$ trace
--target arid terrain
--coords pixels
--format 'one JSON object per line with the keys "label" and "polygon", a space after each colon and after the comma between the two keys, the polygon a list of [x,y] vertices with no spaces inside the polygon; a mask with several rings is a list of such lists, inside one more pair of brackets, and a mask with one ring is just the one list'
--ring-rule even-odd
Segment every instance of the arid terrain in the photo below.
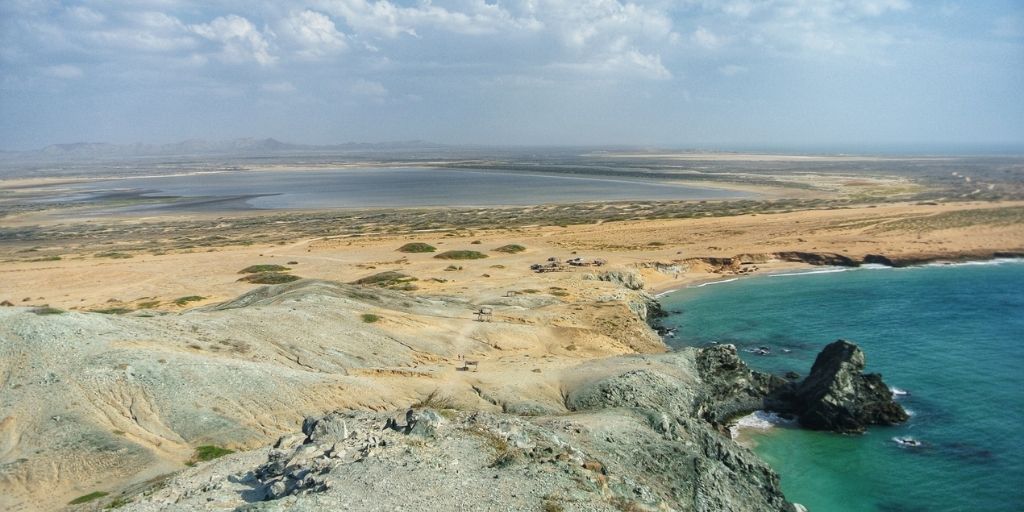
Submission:
{"label": "arid terrain", "polygon": [[[468,410],[542,419],[522,429],[557,428],[562,418],[598,430],[611,419],[576,412],[568,398],[602,379],[652,365],[697,389],[700,380],[685,357],[657,356],[668,349],[653,328],[656,294],[702,282],[814,265],[909,264],[930,261],[1019,257],[1024,253],[1024,201],[1016,198],[927,197],[935,186],[907,181],[895,188],[914,191],[904,199],[886,196],[903,177],[844,184],[830,191],[769,187],[758,201],[592,204],[480,209],[418,209],[367,211],[180,213],[148,217],[94,216],[76,207],[7,209],[0,244],[0,328],[0,509],[46,511],[93,492],[110,493],[94,504],[135,502],[171,473],[196,463],[198,446],[253,450],[299,428],[303,417],[338,410],[389,413],[421,404],[459,412],[458,425],[472,424]],[[870,186],[884,192],[854,198],[849,191]],[[479,450],[454,439],[449,450]],[[182,478],[205,474],[202,461]],[[216,505],[227,510],[244,504],[244,499]],[[541,507],[548,498],[538,496],[530,506]],[[9,184],[7,200],[20,193]]]}

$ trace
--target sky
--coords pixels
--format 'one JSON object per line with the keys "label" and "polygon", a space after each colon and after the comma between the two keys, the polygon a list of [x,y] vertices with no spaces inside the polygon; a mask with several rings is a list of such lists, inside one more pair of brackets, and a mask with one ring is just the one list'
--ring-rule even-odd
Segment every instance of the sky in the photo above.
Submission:
{"label": "sky", "polygon": [[19,150],[71,142],[166,143],[195,138],[222,140],[244,137],[271,137],[288,142],[316,144],[418,140],[450,144],[507,145],[630,145],[692,148],[781,147],[1024,146],[1024,0],[658,0],[629,2],[621,0],[110,0],[102,1],[0,0],[0,150]]}

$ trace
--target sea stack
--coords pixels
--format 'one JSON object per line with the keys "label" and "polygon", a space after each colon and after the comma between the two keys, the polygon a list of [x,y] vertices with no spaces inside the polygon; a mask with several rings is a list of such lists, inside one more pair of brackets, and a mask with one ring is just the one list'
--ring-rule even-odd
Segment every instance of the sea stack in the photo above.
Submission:
{"label": "sea stack", "polygon": [[808,376],[796,387],[793,398],[793,405],[799,415],[800,424],[806,428],[817,430],[826,430],[844,433],[863,433],[868,425],[891,425],[901,423],[909,419],[906,411],[894,401],[888,386],[884,383],[880,374],[864,374],[865,354],[856,344],[843,340],[837,340],[824,348],[817,357]]}

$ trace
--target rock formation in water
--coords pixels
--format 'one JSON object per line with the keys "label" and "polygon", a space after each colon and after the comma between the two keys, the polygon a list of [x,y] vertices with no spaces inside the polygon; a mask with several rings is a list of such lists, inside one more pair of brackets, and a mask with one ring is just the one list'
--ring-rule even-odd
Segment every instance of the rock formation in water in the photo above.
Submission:
{"label": "rock formation in water", "polygon": [[857,345],[844,340],[837,340],[824,348],[817,357],[810,373],[792,392],[792,407],[799,416],[800,424],[806,428],[847,433],[861,433],[870,425],[892,425],[906,421],[908,416],[904,409],[893,400],[889,387],[883,382],[880,374],[863,374],[866,361],[864,353]]}
{"label": "rock formation in water", "polygon": [[702,396],[697,402],[696,415],[720,428],[733,418],[761,409],[799,416],[800,424],[806,428],[844,433],[861,433],[870,425],[893,425],[907,420],[907,413],[893,399],[891,393],[879,374],[864,374],[865,354],[857,345],[844,340],[838,340],[825,347],[818,356],[808,376],[801,382],[790,382],[775,376],[751,370],[741,359],[732,345],[719,345],[702,349],[696,355],[696,367],[705,385],[701,388]]}

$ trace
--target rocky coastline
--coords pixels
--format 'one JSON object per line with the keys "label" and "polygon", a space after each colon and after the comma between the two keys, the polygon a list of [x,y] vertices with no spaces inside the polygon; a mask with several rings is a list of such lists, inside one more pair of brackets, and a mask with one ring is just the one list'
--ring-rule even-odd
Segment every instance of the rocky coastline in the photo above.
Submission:
{"label": "rocky coastline", "polygon": [[[749,369],[731,344],[621,359],[609,375],[588,380],[563,391],[564,414],[466,411],[434,396],[411,408],[380,412],[341,411],[306,418],[299,433],[282,436],[273,446],[232,456],[181,472],[158,488],[144,489],[125,510],[182,510],[192,508],[251,510],[386,510],[407,507],[435,510],[559,510],[800,511],[804,508],[785,499],[776,473],[753,453],[730,438],[728,426],[734,418],[762,409],[798,416],[803,427],[845,433],[860,433],[869,425],[905,421],[907,413],[893,401],[879,375],[864,375],[864,353],[855,345],[840,339],[823,349],[807,377],[798,383]],[[656,326],[660,305],[647,295],[632,297],[644,307],[630,307],[638,317]]]}

